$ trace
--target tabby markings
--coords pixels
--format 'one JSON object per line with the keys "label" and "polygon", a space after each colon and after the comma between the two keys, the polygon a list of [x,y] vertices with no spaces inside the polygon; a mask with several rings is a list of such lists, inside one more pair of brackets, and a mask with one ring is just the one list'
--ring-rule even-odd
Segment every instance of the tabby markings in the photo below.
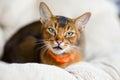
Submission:
{"label": "tabby markings", "polygon": [[63,16],[58,16],[58,22],[60,27],[64,27],[68,22],[68,18],[67,18]]}

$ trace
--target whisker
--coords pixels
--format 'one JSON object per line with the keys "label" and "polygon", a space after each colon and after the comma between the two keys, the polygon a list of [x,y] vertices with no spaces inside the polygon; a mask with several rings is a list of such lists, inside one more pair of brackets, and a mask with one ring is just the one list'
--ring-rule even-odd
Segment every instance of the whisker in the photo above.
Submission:
{"label": "whisker", "polygon": [[43,53],[45,53],[48,49],[48,47],[47,47],[43,49]]}
{"label": "whisker", "polygon": [[73,49],[75,49],[79,50],[79,47],[71,45],[70,47]]}
{"label": "whisker", "polygon": [[37,42],[45,42],[42,40],[37,40]]}
{"label": "whisker", "polygon": [[38,40],[34,43],[40,44],[44,44],[44,41],[42,40]]}
{"label": "whisker", "polygon": [[37,39],[36,44],[38,44],[37,50],[42,50],[42,52],[46,52],[49,48],[48,49],[49,44],[48,46],[49,42],[48,43],[49,39],[48,41],[46,40],[38,40]]}
{"label": "whisker", "polygon": [[40,49],[47,47],[48,46],[44,45],[42,46],[37,48]]}
{"label": "whisker", "polygon": [[41,42],[37,43],[38,44],[44,44],[44,42],[42,43],[43,42],[39,43]]}
{"label": "whisker", "polygon": [[73,49],[77,49],[79,51],[83,51],[83,48],[76,46],[72,46]]}

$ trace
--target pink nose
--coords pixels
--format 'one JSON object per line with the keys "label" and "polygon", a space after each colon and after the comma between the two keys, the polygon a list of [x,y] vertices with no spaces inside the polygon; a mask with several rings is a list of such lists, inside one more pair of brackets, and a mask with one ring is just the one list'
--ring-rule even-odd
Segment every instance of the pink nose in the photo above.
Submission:
{"label": "pink nose", "polygon": [[56,41],[59,46],[62,42],[63,41],[57,40]]}

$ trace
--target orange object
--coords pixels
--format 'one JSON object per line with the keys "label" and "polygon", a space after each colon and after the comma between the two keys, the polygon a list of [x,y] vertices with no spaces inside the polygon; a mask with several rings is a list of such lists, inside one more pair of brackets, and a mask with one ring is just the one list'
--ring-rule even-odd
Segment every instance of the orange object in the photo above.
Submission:
{"label": "orange object", "polygon": [[56,62],[62,63],[61,64],[69,62],[72,58],[73,60],[73,55],[68,53],[61,56],[58,56],[53,53],[50,51],[48,51],[48,52],[52,58],[53,58],[57,61]]}

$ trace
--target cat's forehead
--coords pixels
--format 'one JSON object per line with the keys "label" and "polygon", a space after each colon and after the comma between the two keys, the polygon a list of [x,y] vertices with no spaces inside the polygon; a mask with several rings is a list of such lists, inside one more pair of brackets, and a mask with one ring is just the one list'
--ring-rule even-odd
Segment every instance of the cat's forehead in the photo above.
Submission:
{"label": "cat's forehead", "polygon": [[59,26],[63,27],[68,24],[68,20],[70,20],[66,17],[62,16],[57,16],[57,21],[59,25]]}
{"label": "cat's forehead", "polygon": [[60,25],[59,26],[64,28],[65,26],[72,22],[72,19],[69,18],[64,16],[55,16],[55,18],[56,22]]}

